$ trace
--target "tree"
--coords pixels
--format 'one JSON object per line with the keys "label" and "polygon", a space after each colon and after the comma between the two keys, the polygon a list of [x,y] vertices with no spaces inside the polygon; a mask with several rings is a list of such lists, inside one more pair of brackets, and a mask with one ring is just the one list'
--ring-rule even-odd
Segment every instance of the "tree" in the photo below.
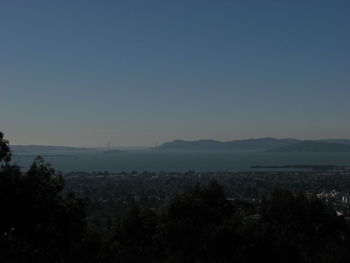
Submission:
{"label": "tree", "polygon": [[135,204],[133,204],[123,217],[117,219],[113,235],[110,240],[109,245],[109,258],[113,259],[112,262],[130,263],[145,262],[153,262],[157,256],[155,253],[154,237],[156,233],[156,228],[158,224],[158,216],[153,210],[140,208]]}
{"label": "tree", "polygon": [[0,130],[0,163],[3,167],[4,162],[6,164],[10,162],[11,160],[11,154],[9,146],[9,141],[4,139],[4,135]]}
{"label": "tree", "polygon": [[27,172],[22,173],[19,167],[11,164],[11,154],[8,141],[4,139],[3,133],[0,133],[0,160],[1,164],[0,171],[0,208],[1,212],[0,221],[0,262],[69,262],[74,259],[76,249],[78,249],[84,232],[85,220],[85,200],[76,197],[72,194],[65,196],[62,193],[64,182],[62,176],[56,173],[55,170],[40,157],[36,158]]}
{"label": "tree", "polygon": [[[211,262],[214,256],[215,250],[217,247],[214,241],[233,241],[235,238],[231,230],[237,228],[234,219],[235,211],[231,203],[227,200],[222,188],[216,181],[212,181],[205,187],[200,187],[198,184],[191,193],[180,195],[169,202],[165,209],[159,234],[159,239],[158,243],[164,246],[161,250],[165,252],[164,258],[167,258],[171,262]],[[223,229],[230,230],[226,236],[221,235]],[[221,255],[215,255],[216,259]]]}
{"label": "tree", "polygon": [[325,206],[321,201],[316,198],[307,199],[303,194],[294,194],[285,190],[275,190],[272,194],[270,200],[266,200],[262,206],[261,213],[261,224],[265,239],[273,249],[272,256],[276,261],[291,262],[342,262],[345,256],[345,252],[348,240],[348,231],[343,218],[336,215],[334,211]]}

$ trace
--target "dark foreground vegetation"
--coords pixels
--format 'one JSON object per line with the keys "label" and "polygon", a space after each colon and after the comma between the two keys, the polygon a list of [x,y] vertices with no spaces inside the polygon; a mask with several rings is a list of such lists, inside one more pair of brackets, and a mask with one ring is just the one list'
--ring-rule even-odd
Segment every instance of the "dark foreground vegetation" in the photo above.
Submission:
{"label": "dark foreground vegetation", "polygon": [[113,216],[108,216],[101,227],[91,221],[91,201],[87,197],[71,193],[64,189],[64,179],[40,158],[35,159],[28,171],[22,172],[19,167],[11,163],[11,155],[8,143],[0,132],[0,262],[34,262],[38,263],[89,262],[190,262],[350,262],[350,242],[349,229],[342,216],[337,216],[332,207],[327,206],[315,196],[308,197],[283,190],[275,190],[266,198],[261,197],[258,205],[238,199],[231,200],[226,197],[224,189],[216,181],[210,180],[204,186],[198,184],[188,191],[172,196],[156,206],[145,205],[148,202],[124,201],[115,203],[110,205],[125,207]]}

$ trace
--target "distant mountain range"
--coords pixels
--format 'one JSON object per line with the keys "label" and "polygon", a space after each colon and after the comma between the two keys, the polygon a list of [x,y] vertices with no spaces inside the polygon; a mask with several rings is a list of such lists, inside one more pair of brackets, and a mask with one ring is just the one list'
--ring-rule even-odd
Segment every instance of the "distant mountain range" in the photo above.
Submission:
{"label": "distant mountain range", "polygon": [[10,150],[11,148],[12,153],[17,154],[29,154],[27,155],[33,154],[37,155],[37,154],[41,155],[42,154],[59,154],[74,153],[78,153],[88,151],[92,149],[90,148],[80,148],[76,147],[58,146],[37,145],[10,145]]}
{"label": "distant mountain range", "polygon": [[280,152],[350,152],[350,140],[344,139],[329,139],[306,141],[291,138],[285,139],[279,139],[268,137],[264,138],[240,140],[236,140],[224,142],[215,140],[203,140],[191,141],[177,140],[165,143],[159,146],[157,149],[162,150],[175,150],[198,151],[257,151]]}
{"label": "distant mountain range", "polygon": [[[333,139],[311,140],[300,140],[291,138],[283,139],[279,139],[268,137],[263,138],[239,140],[234,140],[226,142],[208,139],[208,140],[187,141],[183,140],[176,140],[162,144],[156,149],[161,150],[186,151],[256,151],[279,152],[350,152],[350,140],[346,139]],[[23,155],[71,154],[95,151],[101,151],[104,149],[94,148],[84,148],[60,146],[32,145],[11,145],[10,147],[13,153]],[[121,152],[118,150],[112,150],[109,152]]]}

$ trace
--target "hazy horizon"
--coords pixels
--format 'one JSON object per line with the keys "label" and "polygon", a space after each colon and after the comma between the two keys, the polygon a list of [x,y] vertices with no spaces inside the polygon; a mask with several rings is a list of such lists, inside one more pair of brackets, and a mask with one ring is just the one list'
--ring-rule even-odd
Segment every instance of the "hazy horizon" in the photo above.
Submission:
{"label": "hazy horizon", "polygon": [[164,143],[180,140],[187,141],[192,141],[211,140],[223,142],[237,141],[241,140],[258,139],[264,139],[268,138],[277,139],[296,139],[301,141],[314,140],[350,140],[350,138],[310,138],[308,139],[302,138],[283,137],[279,138],[273,137],[267,136],[269,137],[260,137],[242,138],[225,140],[221,140],[213,138],[208,138],[190,139],[188,140],[180,138],[171,139],[168,141],[157,142],[156,144],[142,145],[129,146],[125,145],[115,145],[111,142],[106,142],[106,144],[104,145],[70,145],[65,144],[61,145],[49,144],[14,144],[10,142],[10,146],[49,146],[66,147],[87,148],[108,148],[108,143],[110,143],[109,147],[112,149],[119,148],[148,148],[158,146]]}
{"label": "hazy horizon", "polygon": [[110,2],[86,1],[34,1],[4,0],[0,5],[0,128],[12,145],[56,145],[82,147],[104,147],[109,141],[113,147],[148,147],[175,139],[194,140],[203,139],[230,140],[267,137],[309,139],[350,138],[350,33],[350,1],[296,1],[285,3],[274,1],[125,1]]}

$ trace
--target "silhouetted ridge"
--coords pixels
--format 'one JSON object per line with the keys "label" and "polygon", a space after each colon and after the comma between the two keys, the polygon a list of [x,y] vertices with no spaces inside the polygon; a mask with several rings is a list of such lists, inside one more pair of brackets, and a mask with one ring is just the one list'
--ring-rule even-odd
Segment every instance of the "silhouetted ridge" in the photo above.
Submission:
{"label": "silhouetted ridge", "polygon": [[279,147],[295,143],[301,141],[296,139],[278,139],[267,137],[265,138],[249,139],[241,140],[237,140],[224,142],[210,139],[206,140],[188,141],[180,140],[176,140],[162,144],[158,149],[167,150],[228,150],[266,150],[275,147]]}

